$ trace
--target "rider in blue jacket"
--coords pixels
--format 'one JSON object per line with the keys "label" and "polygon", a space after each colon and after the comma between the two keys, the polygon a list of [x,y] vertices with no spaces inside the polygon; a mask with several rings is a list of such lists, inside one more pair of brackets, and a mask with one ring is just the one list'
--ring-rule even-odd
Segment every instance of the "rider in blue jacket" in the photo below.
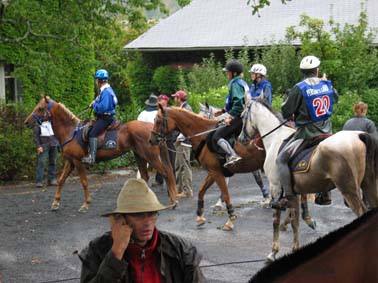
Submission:
{"label": "rider in blue jacket", "polygon": [[83,158],[81,162],[91,164],[95,163],[96,158],[97,144],[97,137],[110,125],[114,122],[115,108],[118,103],[116,95],[112,88],[108,83],[109,75],[107,71],[103,69],[96,70],[95,76],[96,84],[100,91],[99,95],[93,100],[89,106],[91,109],[92,107],[94,111],[96,116],[96,121],[93,127],[89,133],[89,142],[90,150],[89,155]]}
{"label": "rider in blue jacket", "polygon": [[270,105],[272,105],[272,84],[267,80],[266,79],[267,70],[265,66],[261,64],[254,64],[251,69],[250,71],[252,80],[253,81],[250,87],[250,94],[252,99],[255,99],[260,98],[264,100]]}

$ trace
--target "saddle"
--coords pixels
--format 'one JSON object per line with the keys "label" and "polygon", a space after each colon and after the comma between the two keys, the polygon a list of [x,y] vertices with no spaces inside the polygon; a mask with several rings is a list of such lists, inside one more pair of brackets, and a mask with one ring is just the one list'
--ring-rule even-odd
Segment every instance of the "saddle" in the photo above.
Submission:
{"label": "saddle", "polygon": [[[300,146],[294,155],[290,158],[289,165],[290,169],[293,174],[303,173],[307,173],[311,166],[312,159],[315,153],[320,142],[331,136],[331,134],[323,134],[312,139]],[[288,141],[291,137],[291,135],[288,139],[284,140],[278,152],[280,152],[284,146]]]}
{"label": "saddle", "polygon": [[[105,129],[98,137],[98,149],[102,148],[105,149],[113,149],[116,147],[117,143],[117,138],[118,130],[121,124],[120,120],[116,120]],[[89,140],[88,136],[89,132],[92,128],[96,121],[92,119],[82,128],[79,142],[83,147],[83,144],[86,148],[88,145]]]}

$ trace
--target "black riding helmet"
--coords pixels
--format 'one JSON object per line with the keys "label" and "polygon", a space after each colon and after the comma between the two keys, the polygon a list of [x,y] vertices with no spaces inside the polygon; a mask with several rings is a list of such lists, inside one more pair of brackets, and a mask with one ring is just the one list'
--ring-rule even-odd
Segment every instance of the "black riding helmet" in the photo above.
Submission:
{"label": "black riding helmet", "polygon": [[223,69],[223,71],[229,71],[233,73],[241,74],[243,71],[243,66],[238,60],[232,59],[234,60],[229,61]]}

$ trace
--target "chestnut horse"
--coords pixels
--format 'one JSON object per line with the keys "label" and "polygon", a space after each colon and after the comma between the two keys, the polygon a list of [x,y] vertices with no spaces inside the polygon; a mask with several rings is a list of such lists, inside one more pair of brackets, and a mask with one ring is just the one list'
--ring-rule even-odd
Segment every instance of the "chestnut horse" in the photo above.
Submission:
{"label": "chestnut horse", "polygon": [[[223,171],[224,169],[220,163],[216,153],[210,151],[206,143],[202,146],[202,142],[206,135],[204,132],[214,129],[218,121],[207,119],[189,111],[175,107],[164,107],[159,104],[158,113],[155,120],[155,124],[150,139],[151,144],[156,145],[160,143],[168,134],[175,130],[179,131],[187,137],[191,139],[193,149],[196,153],[198,160],[203,167],[207,169],[208,173],[199,190],[198,197],[197,220],[197,224],[201,225],[205,224],[206,220],[204,216],[204,196],[208,188],[215,182],[219,188],[226,204],[229,217],[223,228],[225,230],[232,230],[234,226],[233,223],[236,218]],[[265,151],[259,149],[253,145],[244,146],[239,143],[235,143],[235,151],[244,158],[228,169],[233,173],[248,173],[256,170],[262,167],[265,159]],[[200,143],[202,148],[199,153]]]}
{"label": "chestnut horse", "polygon": [[378,282],[377,258],[378,250],[378,210],[374,209],[366,213],[352,222],[328,234],[312,243],[307,245],[291,254],[286,255],[267,266],[262,269],[251,278],[249,283],[253,283],[278,282],[282,283],[297,282],[316,283],[321,282],[341,282],[345,283],[366,282]]}
{"label": "chestnut horse", "polygon": [[[62,155],[66,161],[61,175],[58,180],[58,187],[51,208],[53,210],[59,209],[61,197],[62,188],[69,174],[76,168],[78,174],[85,194],[85,200],[79,211],[83,212],[87,211],[91,201],[91,197],[88,188],[88,182],[85,164],[80,162],[86,152],[78,142],[76,138],[78,130],[82,128],[82,122],[68,109],[62,104],[54,101],[48,96],[43,96],[36,106],[31,114],[25,119],[25,125],[30,128],[37,122],[40,123],[45,120],[50,119],[54,133],[60,144]],[[157,146],[151,146],[148,141],[153,125],[152,123],[137,121],[132,121],[119,126],[115,149],[98,149],[97,153],[96,162],[113,159],[131,150],[134,154],[140,172],[143,179],[147,182],[149,177],[147,167],[147,162],[163,175],[167,184],[170,200],[172,204],[176,204],[176,186],[174,174],[168,158],[168,153],[165,145]]]}
{"label": "chestnut horse", "polygon": [[[371,208],[378,207],[378,193],[377,188],[378,180],[378,141],[369,134],[357,131],[341,131],[321,141],[311,158],[311,165],[307,172],[293,174],[293,181],[294,191],[301,194],[326,192],[336,187],[341,192],[349,206],[357,216],[360,216],[367,210],[360,196],[360,188],[362,189]],[[278,197],[281,193],[281,186],[276,163],[276,159],[281,143],[292,134],[292,129],[284,126],[281,118],[274,112],[270,106],[260,101],[251,100],[243,114],[243,129],[239,138],[245,140],[257,132],[261,134],[266,152],[266,158],[264,167],[270,186],[272,197]],[[280,248],[279,237],[280,210],[275,208],[273,218],[273,236],[272,251],[268,256],[268,260],[274,260]],[[298,200],[295,207],[290,209],[291,216],[293,215],[291,223],[294,235],[292,249],[295,250],[299,248],[298,231]]]}
{"label": "chestnut horse", "polygon": [[[204,104],[200,103],[199,115],[208,119],[215,119],[218,121],[225,119],[230,116],[227,112],[221,115],[216,117],[215,114],[221,108],[217,108],[206,103]],[[316,221],[312,219],[309,213],[307,201],[308,201],[308,196],[308,194],[301,195],[302,218],[309,227],[315,230],[316,228]],[[287,216],[280,226],[280,231],[286,231],[288,225],[291,221],[291,217],[290,213],[287,213]],[[261,191],[263,192],[264,183],[263,185],[259,172],[257,178],[254,171],[253,173],[256,182],[259,186]],[[270,196],[263,199],[262,203],[261,203],[263,207],[269,206],[270,202]],[[220,198],[215,206],[218,210],[222,208],[222,199]],[[309,197],[311,199],[315,199],[314,194],[310,194]],[[225,182],[228,184],[228,177]],[[259,177],[260,179],[258,182]]]}

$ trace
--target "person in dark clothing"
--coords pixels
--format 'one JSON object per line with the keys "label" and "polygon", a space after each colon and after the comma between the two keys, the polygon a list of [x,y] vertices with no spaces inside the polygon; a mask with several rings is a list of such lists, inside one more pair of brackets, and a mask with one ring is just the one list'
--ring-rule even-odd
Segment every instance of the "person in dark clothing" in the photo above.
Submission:
{"label": "person in dark clothing", "polygon": [[288,165],[290,158],[314,138],[324,134],[328,134],[332,133],[332,125],[329,118],[332,114],[333,104],[337,102],[338,98],[337,91],[333,88],[332,83],[324,78],[319,78],[319,72],[320,60],[314,56],[305,56],[300,63],[300,69],[304,76],[304,80],[298,83],[294,86],[281,107],[283,118],[287,119],[293,117],[297,130],[279,153],[277,157],[276,162],[281,184],[284,190],[285,196],[280,200],[274,200],[271,204],[272,208],[279,209],[285,209],[288,207],[293,207],[295,203],[295,197],[292,185],[291,174],[290,169]]}
{"label": "person in dark clothing", "polygon": [[90,148],[89,155],[83,158],[82,161],[83,162],[91,165],[95,163],[96,159],[97,143],[97,137],[110,125],[114,122],[115,108],[118,103],[118,100],[113,89],[108,83],[109,75],[107,71],[103,69],[96,70],[95,76],[96,84],[100,91],[99,95],[93,100],[89,106],[89,108],[93,108],[96,116],[96,121],[93,127],[89,133],[89,146]]}
{"label": "person in dark clothing", "polygon": [[368,107],[366,103],[362,102],[357,102],[356,104],[355,102],[353,109],[354,113],[354,117],[345,122],[344,127],[343,125],[343,130],[362,131],[373,134],[376,138],[378,138],[377,134],[377,130],[374,124],[375,123],[366,117],[366,116],[368,109]]}
{"label": "person in dark clothing", "polygon": [[204,277],[199,267],[201,256],[193,245],[185,239],[170,233],[159,230],[155,227],[159,211],[169,208],[160,203],[156,196],[143,179],[129,179],[124,185],[118,196],[116,209],[112,212],[102,215],[110,219],[111,231],[91,241],[87,247],[79,253],[79,257],[82,262],[81,282],[122,282],[126,283],[137,282],[171,283],[180,282],[204,282]]}
{"label": "person in dark clothing", "polygon": [[241,158],[234,150],[227,140],[232,134],[239,134],[242,128],[243,123],[240,116],[244,109],[244,94],[249,91],[248,85],[241,77],[243,70],[243,66],[238,60],[231,60],[226,65],[224,69],[229,80],[228,89],[229,87],[229,93],[226,99],[225,107],[215,113],[215,117],[227,112],[230,114],[230,118],[225,119],[226,127],[223,127],[216,130],[212,138],[214,144],[218,145],[227,155],[227,161],[224,165],[225,168],[239,161]]}
{"label": "person in dark clothing", "polygon": [[43,179],[46,160],[48,157],[48,166],[47,183],[49,186],[53,186],[57,185],[56,176],[56,162],[59,142],[54,135],[50,121],[45,121],[40,125],[36,125],[33,129],[33,139],[35,144],[37,148],[38,158],[38,162],[36,172],[36,187],[39,188],[43,187]]}

